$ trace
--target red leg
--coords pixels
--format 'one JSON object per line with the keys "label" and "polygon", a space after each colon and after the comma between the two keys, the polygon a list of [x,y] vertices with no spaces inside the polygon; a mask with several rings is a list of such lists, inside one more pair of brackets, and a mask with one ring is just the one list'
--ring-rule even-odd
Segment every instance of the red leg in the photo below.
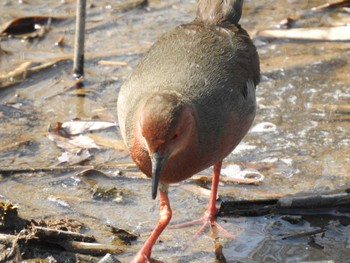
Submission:
{"label": "red leg", "polygon": [[157,225],[141,249],[137,254],[132,261],[132,263],[139,263],[154,262],[158,262],[156,261],[151,259],[151,256],[152,248],[158,238],[162,232],[171,220],[172,213],[167,193],[166,193],[159,191],[160,205],[160,218]]}
{"label": "red leg", "polygon": [[216,227],[219,231],[223,232],[226,236],[233,237],[233,235],[232,235],[219,225],[216,220],[216,216],[217,210],[216,205],[216,201],[218,189],[218,186],[220,174],[222,163],[222,161],[220,161],[214,165],[213,168],[212,182],[212,186],[209,204],[204,216],[196,220],[189,222],[171,226],[168,228],[175,228],[184,227],[199,223],[203,225],[199,229],[189,242],[190,243],[194,240],[201,234],[203,233],[206,228],[210,226],[212,227]]}

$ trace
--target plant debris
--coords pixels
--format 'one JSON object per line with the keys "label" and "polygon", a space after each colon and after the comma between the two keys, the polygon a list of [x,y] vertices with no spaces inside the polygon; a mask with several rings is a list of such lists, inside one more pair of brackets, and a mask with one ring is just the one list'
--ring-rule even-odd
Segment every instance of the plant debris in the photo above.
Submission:
{"label": "plant debris", "polygon": [[115,235],[113,238],[112,244],[119,245],[131,245],[131,242],[136,240],[138,236],[138,235],[133,232],[128,231],[124,229],[119,228],[114,226],[109,225],[110,228],[112,233]]}
{"label": "plant debris", "polygon": [[239,200],[224,200],[222,203],[218,213],[219,216],[239,215],[244,216],[259,216],[272,213],[279,214],[301,214],[305,211],[311,209],[315,210],[317,209],[327,211],[331,211],[335,209],[346,212],[350,211],[350,193],[346,191],[339,193],[329,193],[314,195],[292,196],[285,196],[278,199],[245,200],[237,201]]}
{"label": "plant debris", "polygon": [[29,225],[29,221],[25,220],[22,219],[18,217],[18,210],[17,212],[18,207],[8,202],[0,202],[0,231],[5,231],[5,233],[13,233],[18,232],[28,225]]}
{"label": "plant debris", "polygon": [[90,158],[91,156],[89,149],[98,149],[101,147],[88,135],[83,134],[88,132],[105,129],[116,126],[115,122],[93,121],[71,120],[73,121],[63,123],[59,122],[53,125],[49,125],[48,131],[49,133],[49,139],[55,142],[58,147],[63,149],[64,151],[60,157],[58,158],[60,163],[78,164]]}
{"label": "plant debris", "polygon": [[8,22],[1,26],[0,35],[1,37],[6,36],[27,36],[34,37],[43,36],[43,33],[37,33],[47,26],[50,26],[52,22],[62,21],[67,18],[61,18],[46,16],[30,16],[24,17],[14,19]]}
{"label": "plant debris", "polygon": [[[122,247],[115,244],[106,244],[96,243],[96,239],[92,236],[79,233],[83,226],[79,221],[72,219],[59,219],[56,221],[51,220],[45,221],[25,220],[18,217],[17,207],[9,203],[0,202],[0,232],[6,231],[9,234],[0,233],[0,243],[4,245],[0,247],[0,262],[11,260],[15,262],[31,258],[40,256],[40,250],[44,249],[45,255],[50,254],[55,259],[58,253],[61,257],[65,257],[61,251],[63,250],[75,254],[86,254],[94,256],[101,256],[107,253],[118,254],[124,251]],[[126,231],[122,233],[128,233]]]}

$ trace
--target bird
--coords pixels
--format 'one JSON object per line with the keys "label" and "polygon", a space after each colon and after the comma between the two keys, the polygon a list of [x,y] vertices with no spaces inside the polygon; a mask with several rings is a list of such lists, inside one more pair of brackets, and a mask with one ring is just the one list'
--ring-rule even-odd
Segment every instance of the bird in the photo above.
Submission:
{"label": "bird", "polygon": [[169,225],[172,215],[168,193],[169,184],[180,182],[213,165],[211,194],[208,207],[202,218],[192,222],[202,223],[201,229],[212,226],[220,227],[216,220],[216,202],[219,178],[223,159],[235,149],[251,127],[256,113],[256,88],[260,80],[260,65],[257,50],[249,35],[239,23],[242,14],[243,0],[199,0],[197,4],[197,16],[192,22],[180,25],[160,37],[144,55],[131,74],[122,85],[119,91],[117,108],[119,125],[122,136],[133,160],[142,172],[151,178],[151,196],[155,200],[159,191],[160,215],[158,223],[132,262],[152,262],[152,249],[163,230]]}

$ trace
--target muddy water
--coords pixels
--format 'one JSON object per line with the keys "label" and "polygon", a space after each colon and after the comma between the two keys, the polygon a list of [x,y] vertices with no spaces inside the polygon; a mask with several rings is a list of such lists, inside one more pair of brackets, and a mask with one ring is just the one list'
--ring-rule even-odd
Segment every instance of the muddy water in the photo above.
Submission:
{"label": "muddy water", "polygon": [[[258,112],[252,130],[237,149],[224,161],[223,174],[229,176],[237,172],[238,166],[254,169],[265,176],[261,186],[221,185],[220,196],[253,199],[307,192],[341,191],[350,187],[350,77],[349,68],[350,46],[349,42],[319,42],[264,39],[256,35],[260,30],[274,28],[285,17],[301,14],[305,10],[323,3],[323,1],[246,1],[241,22],[255,40],[261,58],[262,80],[257,90]],[[47,129],[49,124],[67,121],[74,118],[116,121],[116,107],[118,91],[123,81],[130,73],[142,55],[158,36],[177,25],[191,20],[195,12],[195,1],[170,1],[152,1],[148,10],[134,9],[121,12],[117,3],[98,1],[88,7],[86,48],[87,56],[84,95],[68,88],[74,84],[71,78],[72,61],[66,60],[30,76],[24,81],[0,90],[0,155],[1,169],[43,168],[56,166],[62,151],[48,137]],[[117,168],[103,170],[109,176],[91,175],[92,182],[74,172],[60,173],[19,173],[2,177],[0,183],[0,199],[18,204],[21,217],[39,219],[75,218],[86,225],[86,232],[95,235],[100,242],[111,243],[113,235],[106,224],[132,230],[142,234],[140,238],[119,257],[122,262],[128,262],[143,243],[157,221],[158,203],[150,199],[150,181],[141,178],[136,170],[121,170],[121,176]],[[226,229],[236,236],[235,240],[219,236],[227,262],[295,262],[329,260],[336,262],[350,262],[350,230],[348,214],[336,214],[330,217],[322,214],[325,231],[316,235],[290,238],[283,237],[319,229],[321,223],[313,218],[303,218],[298,224],[292,224],[279,216],[224,218],[219,220]],[[0,11],[0,25],[16,17],[43,15],[66,18],[58,23],[53,23],[45,37],[26,40],[15,38],[1,38],[1,48],[6,51],[0,54],[0,73],[7,73],[17,68],[25,62],[42,63],[70,57],[73,51],[75,1],[29,1],[2,1]],[[184,229],[166,230],[161,237],[162,242],[156,245],[153,253],[156,258],[169,262],[213,262],[215,258],[213,239],[209,234],[202,236],[185,250],[180,247],[196,232],[196,226]],[[172,187],[170,191],[174,223],[199,217],[205,209],[209,192],[190,181]],[[84,165],[109,165],[132,162],[124,149],[110,147],[92,150],[92,157]],[[303,27],[336,25],[350,22],[349,13],[340,9],[298,21],[297,25]],[[95,197],[93,188],[97,185],[106,189],[114,186],[118,197],[100,199]],[[121,140],[117,127],[98,133],[102,137],[116,141]],[[100,60],[127,62],[127,66],[101,65]],[[58,47],[53,44],[64,35],[64,47]],[[211,174],[209,168],[202,174]]]}

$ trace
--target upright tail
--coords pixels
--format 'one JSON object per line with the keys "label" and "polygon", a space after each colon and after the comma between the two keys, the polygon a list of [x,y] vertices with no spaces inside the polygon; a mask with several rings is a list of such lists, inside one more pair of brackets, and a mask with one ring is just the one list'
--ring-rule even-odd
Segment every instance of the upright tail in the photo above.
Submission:
{"label": "upright tail", "polygon": [[207,24],[214,25],[219,25],[225,23],[238,24],[241,17],[243,4],[243,0],[199,0],[198,5],[197,15],[197,19]]}

